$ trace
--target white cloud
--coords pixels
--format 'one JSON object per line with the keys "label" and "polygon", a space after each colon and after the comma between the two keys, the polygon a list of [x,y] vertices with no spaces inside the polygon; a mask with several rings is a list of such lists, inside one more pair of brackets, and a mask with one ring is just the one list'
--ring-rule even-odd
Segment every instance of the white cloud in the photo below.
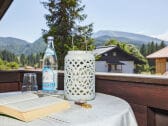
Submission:
{"label": "white cloud", "polygon": [[168,32],[158,35],[152,35],[150,36],[155,37],[162,40],[168,41]]}
{"label": "white cloud", "polygon": [[145,35],[145,31],[137,31],[139,32],[135,32],[138,34]]}

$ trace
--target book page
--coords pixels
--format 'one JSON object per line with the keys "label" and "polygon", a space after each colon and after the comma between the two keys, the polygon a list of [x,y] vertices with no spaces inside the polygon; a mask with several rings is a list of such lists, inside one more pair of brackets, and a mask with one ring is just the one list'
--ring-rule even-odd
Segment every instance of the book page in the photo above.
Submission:
{"label": "book page", "polygon": [[9,107],[22,112],[30,111],[36,109],[45,107],[51,105],[55,104],[59,103],[57,104],[65,102],[67,102],[63,100],[55,97],[49,96],[45,96],[47,97],[42,97],[30,100],[19,102],[8,104],[4,106]]}
{"label": "book page", "polygon": [[24,93],[22,94],[13,95],[7,96],[8,95],[0,97],[0,105],[3,105],[11,103],[19,102],[27,100],[29,100],[34,99],[39,97],[35,94],[31,93]]}

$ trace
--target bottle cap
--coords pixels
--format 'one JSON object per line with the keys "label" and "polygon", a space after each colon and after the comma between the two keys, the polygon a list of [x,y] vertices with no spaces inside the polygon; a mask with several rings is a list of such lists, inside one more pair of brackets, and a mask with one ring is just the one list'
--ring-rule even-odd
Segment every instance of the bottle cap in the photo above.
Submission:
{"label": "bottle cap", "polygon": [[48,35],[47,40],[54,40],[54,37],[53,36],[49,36]]}

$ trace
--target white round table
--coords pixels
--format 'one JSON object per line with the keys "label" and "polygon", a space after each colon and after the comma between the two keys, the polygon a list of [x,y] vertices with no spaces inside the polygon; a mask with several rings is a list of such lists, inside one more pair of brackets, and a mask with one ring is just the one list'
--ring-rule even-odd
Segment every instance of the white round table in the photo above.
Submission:
{"label": "white round table", "polygon": [[[87,102],[92,105],[91,109],[82,108],[81,106],[75,105],[72,101],[71,104],[71,108],[65,111],[47,116],[48,117],[41,118],[28,123],[24,122],[11,118],[3,116],[0,116],[0,126],[137,126],[137,123],[135,117],[131,108],[129,104],[125,101],[117,97],[112,96],[99,93],[96,94],[96,99],[91,101]],[[0,97],[3,95],[7,95],[7,93],[3,94],[1,92]]]}

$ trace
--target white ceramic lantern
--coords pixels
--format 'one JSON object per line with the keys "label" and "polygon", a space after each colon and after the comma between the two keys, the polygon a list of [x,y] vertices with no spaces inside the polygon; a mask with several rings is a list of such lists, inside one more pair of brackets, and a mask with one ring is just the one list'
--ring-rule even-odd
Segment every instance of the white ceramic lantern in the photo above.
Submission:
{"label": "white ceramic lantern", "polygon": [[91,100],[95,98],[95,59],[91,51],[69,51],[65,58],[65,65],[64,72],[65,70],[64,77],[64,88],[65,98],[69,100],[78,101],[84,101]]}

